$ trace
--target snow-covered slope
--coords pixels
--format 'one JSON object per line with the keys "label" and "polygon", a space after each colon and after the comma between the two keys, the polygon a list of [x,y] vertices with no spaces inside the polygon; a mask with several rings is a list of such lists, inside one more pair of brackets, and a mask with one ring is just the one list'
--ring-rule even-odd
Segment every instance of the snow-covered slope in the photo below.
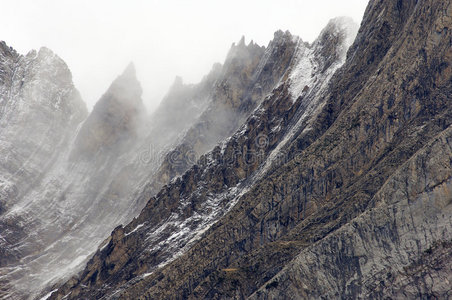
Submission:
{"label": "snow-covered slope", "polygon": [[[104,195],[112,179],[111,175],[116,173],[122,162],[114,163],[123,153],[119,150],[134,143],[128,138],[124,139],[124,135],[133,136],[135,115],[130,116],[126,125],[123,115],[128,112],[141,113],[140,90],[137,85],[133,70],[129,70],[115,81],[79,130],[66,133],[70,140],[66,148],[60,148],[55,163],[40,179],[39,183],[25,194],[0,217],[1,224],[14,224],[14,229],[7,231],[2,231],[2,235],[7,243],[1,245],[9,258],[7,265],[1,270],[4,279],[23,295],[32,294],[51,281],[62,277],[76,268],[92,251],[112,226],[122,221],[127,214],[128,204],[120,201],[116,202],[113,195]],[[113,208],[117,208],[120,212],[116,214]]]}
{"label": "snow-covered slope", "polygon": [[73,85],[70,71],[64,62],[47,48],[41,48],[39,52],[32,51],[25,56],[20,55],[4,43],[0,41],[0,206],[0,213],[15,203],[18,197],[27,192],[51,165],[59,151],[68,141],[68,133],[75,130],[76,126],[86,117],[87,110],[78,92]]}

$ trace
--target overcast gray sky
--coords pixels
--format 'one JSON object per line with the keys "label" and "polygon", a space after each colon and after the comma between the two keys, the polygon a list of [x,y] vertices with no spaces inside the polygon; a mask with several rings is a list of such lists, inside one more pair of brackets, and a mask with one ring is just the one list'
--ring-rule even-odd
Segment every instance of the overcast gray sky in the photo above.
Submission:
{"label": "overcast gray sky", "polygon": [[138,77],[144,89],[143,99],[150,110],[154,109],[165,94],[177,74],[187,83],[196,83],[209,71],[213,63],[223,61],[231,45],[245,35],[247,44],[251,39],[261,45],[267,45],[277,29],[287,30],[307,41],[312,42],[330,19],[337,16],[349,16],[360,24],[368,0],[230,0],[226,1],[208,0],[126,0],[1,0],[0,11],[0,39],[22,53],[45,46],[51,49],[64,59],[71,69],[75,84],[90,109],[131,60],[135,63]]}

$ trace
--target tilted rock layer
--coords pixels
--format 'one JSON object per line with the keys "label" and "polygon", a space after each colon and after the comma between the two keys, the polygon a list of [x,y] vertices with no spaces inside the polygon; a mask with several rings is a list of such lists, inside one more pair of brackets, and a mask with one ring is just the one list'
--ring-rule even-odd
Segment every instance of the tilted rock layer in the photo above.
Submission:
{"label": "tilted rock layer", "polygon": [[[310,79],[302,70],[292,69],[231,138],[200,159],[188,172],[163,188],[157,196],[150,199],[139,216],[128,225],[116,228],[104,249],[95,254],[84,271],[54,292],[51,299],[87,299],[104,296],[111,299],[255,299],[400,297],[405,298],[450,297],[450,254],[452,234],[451,158],[452,90],[452,43],[452,1],[378,0],[369,2],[361,27],[342,67],[322,83]],[[337,20],[311,45],[300,45],[306,53],[342,53],[344,49],[331,47],[333,40],[347,40],[339,29],[343,20]],[[324,75],[334,63],[310,64],[306,61],[297,65],[315,69],[319,64]],[[236,153],[260,153],[259,159],[247,160],[247,154],[236,157]],[[213,216],[214,222],[206,221],[219,206],[227,209]],[[318,43],[330,46],[313,50]],[[196,231],[195,237],[186,233]]]}

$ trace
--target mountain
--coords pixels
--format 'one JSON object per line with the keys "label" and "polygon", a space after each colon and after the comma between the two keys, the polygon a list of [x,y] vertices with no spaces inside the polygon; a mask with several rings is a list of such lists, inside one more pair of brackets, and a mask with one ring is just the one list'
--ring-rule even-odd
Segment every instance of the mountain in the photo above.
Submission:
{"label": "mountain", "polygon": [[141,99],[142,90],[140,84],[136,78],[134,65],[131,63],[125,70],[111,85],[107,91],[96,104],[88,118],[86,119],[77,136],[71,157],[75,162],[81,156],[93,156],[99,151],[106,151],[113,152],[124,151],[124,149],[131,140],[138,135],[138,130],[146,111]]}
{"label": "mountain", "polygon": [[[181,175],[195,163],[197,159],[215,147],[217,143],[230,137],[266,100],[267,95],[287,77],[296,62],[304,57],[307,44],[288,32],[278,31],[267,47],[258,46],[253,41],[246,45],[244,38],[232,45],[223,65],[215,64],[210,72],[199,84],[185,85],[178,77],[155,113],[146,115],[141,98],[141,89],[132,64],[113,82],[88,115],[84,104],[72,84],[70,73],[63,61],[47,49],[41,50],[48,61],[37,72],[30,68],[22,71],[23,75],[19,76],[11,70],[21,69],[15,65],[24,58],[4,43],[5,59],[1,61],[2,75],[3,104],[7,103],[4,125],[9,129],[2,132],[6,156],[4,165],[14,172],[19,168],[11,162],[10,152],[25,149],[24,142],[32,146],[33,134],[21,135],[12,129],[34,131],[42,143],[44,130],[36,125],[41,121],[46,128],[52,128],[51,143],[45,144],[49,152],[29,157],[25,156],[18,162],[27,166],[27,160],[36,159],[35,173],[27,173],[27,179],[11,172],[8,183],[2,186],[3,201],[0,216],[0,249],[2,256],[0,267],[1,297],[17,299],[38,297],[42,290],[80,271],[94,252],[110,241],[109,234],[117,225],[128,223],[139,214],[150,198],[173,179]],[[320,45],[311,48],[317,50],[316,63],[331,61],[335,69],[342,63],[345,53],[337,52],[320,54],[321,48],[326,46]],[[28,83],[20,83],[27,77],[33,85],[33,94],[26,94],[17,100],[10,91],[12,86],[27,90]],[[208,225],[227,210],[221,208],[207,218]],[[23,182],[34,183],[20,193],[11,194],[16,188],[11,181],[21,188],[27,186]],[[37,111],[45,111],[48,117],[36,118]],[[348,47],[342,39],[337,44],[338,48]],[[177,228],[162,231],[163,235],[175,232]],[[172,254],[170,249],[158,259],[165,260],[165,255]],[[38,154],[43,143],[34,145]],[[36,60],[34,51],[26,56]],[[332,69],[327,66],[325,74],[332,74]],[[53,104],[51,96],[58,100],[58,106]],[[23,104],[12,107],[19,99]],[[20,124],[13,127],[15,117]],[[298,74],[292,81],[300,81]],[[191,215],[187,215],[187,222],[191,222]],[[318,71],[311,69],[313,77]],[[34,103],[33,110],[27,107]],[[60,123],[51,123],[56,118]]]}
{"label": "mountain", "polygon": [[[6,214],[14,214],[16,210],[29,205],[29,201],[21,201],[23,197],[40,185],[43,175],[56,164],[60,152],[70,144],[70,133],[76,130],[87,114],[87,109],[78,92],[72,82],[72,76],[67,66],[62,59],[46,48],[42,48],[38,51],[31,51],[25,56],[18,53],[4,42],[0,42],[0,174],[0,256],[0,267],[6,267],[10,262],[17,261],[17,251],[9,246],[16,244],[27,234],[23,229],[23,223],[26,219],[21,220],[3,219]],[[6,287],[2,284],[2,290]]]}
{"label": "mountain", "polygon": [[[20,99],[25,104],[16,106],[17,110],[12,115],[34,129],[41,141],[31,158],[43,162],[50,160],[46,167],[38,165],[39,174],[33,174],[33,185],[15,198],[7,197],[6,202],[10,208],[0,215],[0,231],[1,235],[0,250],[2,254],[0,269],[3,292],[15,298],[22,298],[37,292],[44,285],[55,280],[60,280],[68,270],[74,270],[97,246],[96,238],[100,240],[119,222],[127,221],[127,203],[113,203],[115,199],[111,195],[105,195],[105,190],[112,178],[107,175],[123,166],[119,163],[111,164],[122,154],[121,147],[130,145],[134,130],[134,124],[143,111],[141,100],[141,89],[135,77],[133,66],[129,66],[124,73],[118,77],[97,104],[93,111],[87,116],[85,105],[79,97],[56,98],[57,104],[43,105],[53,99],[48,97],[54,93],[60,97],[69,88],[74,89],[68,68],[60,70],[65,64],[48,50],[45,49],[47,64],[40,67],[45,70],[36,74],[25,68],[23,77],[30,77],[35,86],[32,94],[26,94]],[[11,150],[27,148],[17,140],[9,139]],[[85,113],[71,116],[69,108],[82,106]],[[110,215],[112,205],[125,210],[122,214]],[[54,131],[46,132],[33,119],[47,124]],[[48,134],[56,141],[52,144],[46,143],[42,133]],[[28,182],[14,174],[13,178],[19,186]],[[20,138],[31,144],[32,138],[23,134]],[[54,151],[38,156],[42,148]],[[14,103],[15,99],[8,94],[4,100]],[[46,109],[47,115],[39,115],[36,111]],[[17,77],[11,76],[12,85],[16,84]],[[9,129],[6,134],[18,134]],[[19,129],[28,128],[21,123]],[[8,126],[15,123],[8,119]],[[78,264],[72,263],[74,258],[78,260]],[[26,109],[29,104],[34,110]],[[60,109],[65,113],[60,116]],[[11,162],[7,155],[6,162]],[[24,164],[29,164],[29,157]],[[37,99],[43,103],[35,103]],[[49,86],[43,84],[49,81]],[[49,78],[47,74],[55,76]],[[128,118],[126,123],[125,112]]]}
{"label": "mountain", "polygon": [[0,42],[0,188],[0,214],[11,207],[20,197],[34,186],[41,176],[54,162],[59,150],[68,142],[67,136],[69,132],[74,131],[78,125],[87,115],[86,107],[72,82],[72,76],[66,64],[57,56],[47,48],[41,48],[38,52],[32,51],[25,56],[19,54],[13,49],[7,46],[5,42]]}
{"label": "mountain", "polygon": [[[118,224],[130,221],[144,206],[137,198],[142,191],[141,183],[149,176],[170,141],[165,141],[157,145],[160,150],[155,153],[155,161],[147,161],[148,157],[140,152],[164,130],[169,133],[169,127],[146,115],[141,98],[141,89],[132,64],[115,80],[88,116],[84,103],[73,86],[70,73],[63,61],[44,47],[38,54],[30,51],[29,62],[2,42],[5,53],[2,63],[2,104],[6,113],[2,115],[2,150],[5,154],[2,163],[2,198],[0,216],[0,245],[1,261],[0,265],[1,285],[0,297],[24,298],[33,297],[48,285],[74,273],[82,267],[84,262],[97,248],[99,244]],[[173,139],[192,123],[182,121],[174,132]],[[27,156],[11,155],[18,151],[30,151]],[[188,109],[195,104],[188,102],[184,107]],[[22,70],[22,64],[29,66]]]}
{"label": "mountain", "polygon": [[[201,157],[193,167],[161,190],[158,194],[148,202],[138,218],[134,219],[126,228],[119,227],[114,231],[112,236],[88,264],[88,268],[82,274],[80,284],[69,294],[76,298],[80,297],[97,298],[103,295],[109,297],[145,278],[158,268],[169,264],[195,244],[198,238],[233,207],[240,196],[244,194],[264,176],[269,162],[277,160],[282,147],[292,139],[295,132],[310,125],[307,120],[322,104],[315,100],[324,93],[329,81],[336,70],[345,62],[345,51],[356,32],[348,29],[355,27],[346,19],[336,19],[331,22],[311,46],[288,33],[277,32],[275,36],[278,43],[271,42],[264,57],[262,70],[257,74],[276,85],[272,92],[254,109],[252,114],[231,138],[227,139],[207,154]],[[92,288],[89,294],[83,294],[83,286]],[[270,66],[277,66],[277,72],[271,71]],[[282,62],[288,62],[285,68],[280,67]],[[68,284],[78,283],[73,279]],[[273,74],[278,74],[280,78],[274,78]],[[306,87],[299,91],[298,86]],[[329,49],[323,49],[326,43]]]}
{"label": "mountain", "polygon": [[295,50],[297,38],[288,33],[284,34],[280,31],[275,34],[274,38],[269,44],[267,48],[258,46],[252,41],[246,46],[244,36],[237,45],[233,44],[230,50],[214,84],[211,88],[209,95],[211,101],[190,128],[183,135],[178,145],[168,152],[159,168],[154,180],[149,184],[157,191],[172,178],[182,175],[202,155],[213,148],[216,144],[233,134],[264,98],[275,86],[288,67]]}
{"label": "mountain", "polygon": [[345,19],[334,19],[311,45],[298,41],[289,66],[278,82],[231,137],[224,140],[200,158],[182,175],[165,186],[155,197],[151,197],[139,215],[125,226],[118,226],[81,272],[51,293],[50,299],[91,299],[103,297],[109,299],[213,299],[358,298],[450,298],[452,227],[451,112],[450,98],[452,94],[451,49],[452,2],[448,1],[387,0],[370,2],[355,40]]}
{"label": "mountain", "polygon": [[127,65],[88,114],[65,63],[47,48],[21,55],[1,41],[0,46],[0,267],[0,299],[208,299],[399,298],[451,298],[452,192],[451,106],[452,84],[452,5],[451,1],[415,0],[370,1],[360,27],[344,16],[330,21],[314,42],[308,43],[286,31],[277,31],[266,48],[243,39],[232,45],[223,64],[218,64],[197,84],[186,84],[178,76],[155,112],[147,114],[142,102],[142,89],[133,64]]}

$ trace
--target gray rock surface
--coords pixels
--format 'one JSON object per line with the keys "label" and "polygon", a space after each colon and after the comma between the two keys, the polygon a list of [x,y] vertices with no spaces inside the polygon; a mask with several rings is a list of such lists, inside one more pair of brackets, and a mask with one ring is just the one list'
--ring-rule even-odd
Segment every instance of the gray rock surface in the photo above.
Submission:
{"label": "gray rock surface", "polygon": [[[139,216],[126,226],[117,227],[103,250],[96,253],[83,271],[52,294],[51,299],[71,298],[146,299],[245,299],[249,297],[266,299],[400,297],[448,297],[450,272],[451,204],[450,186],[451,170],[450,127],[452,123],[451,36],[451,1],[370,1],[355,40],[342,67],[331,74],[321,67],[325,85],[310,80],[309,71],[320,65],[335,66],[335,62],[318,64],[302,59],[322,52],[338,59],[344,48],[331,46],[348,40],[340,31],[342,20],[334,21],[312,45],[328,45],[314,50],[311,45],[303,45],[294,65],[305,67],[290,69],[282,84],[277,86],[233,137],[209,153],[179,179],[172,182],[148,202]],[[228,159],[235,153],[257,152],[262,152],[262,160],[244,163],[241,158],[228,165]],[[204,223],[211,215],[215,215],[212,223]],[[168,229],[163,224],[175,225]]]}
{"label": "gray rock surface", "polygon": [[[139,216],[126,226],[118,226],[104,245],[88,263],[87,268],[77,277],[71,279],[51,297],[82,298],[136,298],[143,294],[146,287],[166,266],[171,266],[198,244],[198,239],[218,225],[214,224],[219,220],[265,175],[268,170],[267,164],[279,160],[274,156],[293,139],[296,132],[306,129],[322,104],[318,99],[325,91],[330,79],[343,62],[345,53],[338,50],[348,46],[347,42],[356,31],[348,31],[335,20],[322,33],[318,40],[310,46],[288,33],[277,32],[260,63],[243,64],[240,60],[234,63],[225,63],[227,72],[238,69],[247,72],[249,66],[255,69],[251,87],[251,94],[235,85],[233,93],[252,96],[257,85],[263,86],[263,82],[267,82],[267,88],[277,85],[255,109],[252,114],[233,136],[222,142],[211,151],[201,157],[196,164],[180,177],[170,182],[154,197],[149,200]],[[220,102],[235,107],[235,97],[214,90]],[[243,41],[233,47],[231,53],[246,51]],[[215,115],[209,109],[200,117],[201,122],[205,121],[207,116]],[[233,78],[220,80],[220,87],[233,82]],[[210,248],[195,253],[210,256]],[[309,85],[309,90],[299,91],[296,87]],[[303,76],[305,72],[299,68],[307,68],[310,76]],[[200,264],[194,269],[201,270],[206,265]],[[161,298],[164,294],[157,294],[149,297]],[[216,241],[214,249],[223,244]],[[247,98],[238,102],[247,104]],[[321,51],[327,44],[329,49]],[[167,294],[173,289],[165,289]],[[330,44],[324,40],[330,38]],[[230,251],[227,246],[223,251]],[[318,68],[321,64],[326,68]]]}
{"label": "gray rock surface", "polygon": [[281,271],[252,295],[249,299],[293,299],[316,298],[382,298],[411,299],[428,298],[447,299],[452,296],[450,287],[452,264],[450,258],[452,242],[452,153],[452,127],[449,127],[420,150],[388,179],[374,197],[375,206],[311,246],[306,248]]}
{"label": "gray rock surface", "polygon": [[[152,120],[142,121],[141,89],[131,66],[112,85],[83,124],[71,135],[63,134],[81,121],[60,121],[55,140],[50,139],[44,158],[51,158],[53,151],[61,152],[52,159],[26,164],[24,175],[16,176],[17,181],[35,177],[43,162],[49,168],[29,190],[16,192],[16,188],[2,188],[3,199],[17,199],[3,206],[0,218],[1,283],[0,296],[16,298],[36,297],[52,291],[49,299],[249,299],[360,298],[449,298],[451,277],[452,213],[452,107],[449,100],[452,93],[452,1],[378,0],[369,2],[359,31],[346,17],[332,20],[311,45],[287,32],[278,31],[267,48],[242,41],[233,45],[223,66],[218,65],[197,85],[186,85],[178,78]],[[68,102],[61,111],[80,117],[78,100],[64,101],[40,88],[42,84],[72,87],[69,79],[32,81],[31,95],[39,94],[39,105],[23,104],[17,95],[26,84],[17,79],[15,65],[24,69],[26,59],[1,43],[1,122],[22,129],[29,112],[42,111],[61,115],[58,105]],[[8,152],[34,139],[27,134],[18,139],[8,135],[0,146]],[[15,170],[30,154],[26,153],[0,163],[3,175]],[[38,62],[51,62],[40,77],[51,78],[58,60],[44,49]],[[177,123],[184,111],[190,111],[193,116]],[[30,66],[39,54],[29,53]],[[161,136],[161,129],[167,129],[167,136]],[[164,116],[178,108],[170,118]],[[36,132],[42,141],[42,129]],[[16,114],[25,113],[15,121]]]}
{"label": "gray rock surface", "polygon": [[14,204],[23,194],[32,189],[41,176],[50,168],[59,152],[68,143],[70,134],[87,115],[86,107],[72,82],[72,76],[66,64],[56,55],[47,48],[41,48],[38,52],[32,51],[25,56],[19,54],[13,49],[7,46],[5,42],[0,42],[0,190],[0,214]]}

